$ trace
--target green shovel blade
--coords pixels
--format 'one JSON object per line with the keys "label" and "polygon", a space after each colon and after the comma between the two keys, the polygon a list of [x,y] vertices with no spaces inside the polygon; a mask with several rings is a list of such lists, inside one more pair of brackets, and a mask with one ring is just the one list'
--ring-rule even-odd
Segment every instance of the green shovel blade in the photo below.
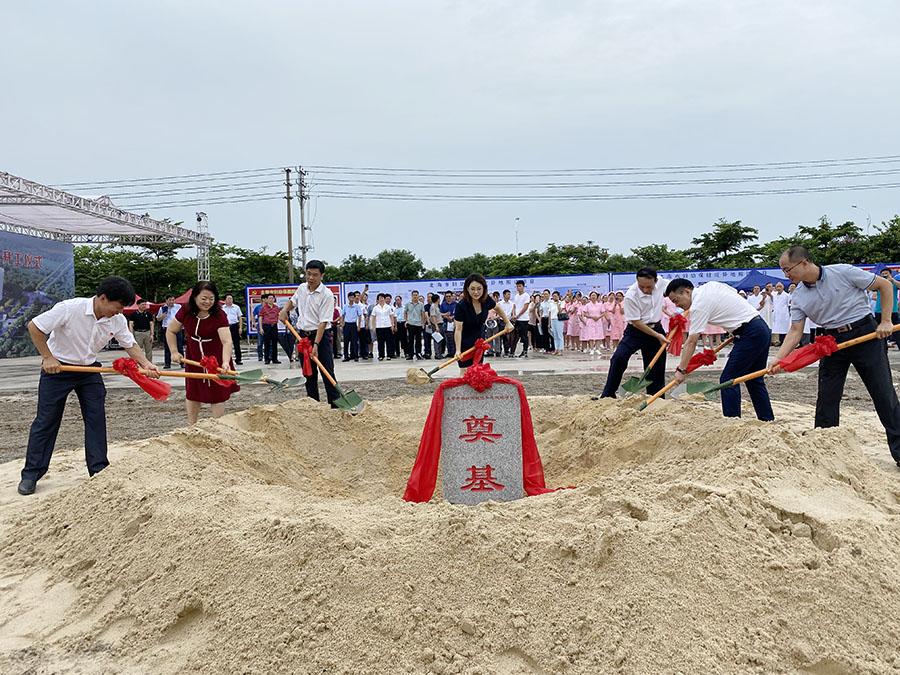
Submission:
{"label": "green shovel blade", "polygon": [[627,393],[634,394],[646,389],[649,385],[650,381],[642,377],[640,378],[632,377],[622,384],[621,388]]}

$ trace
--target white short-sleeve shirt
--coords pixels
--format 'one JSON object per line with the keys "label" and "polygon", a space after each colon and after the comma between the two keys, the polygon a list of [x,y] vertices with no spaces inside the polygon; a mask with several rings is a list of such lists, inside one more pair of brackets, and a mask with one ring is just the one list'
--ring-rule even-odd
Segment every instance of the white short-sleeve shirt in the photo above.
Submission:
{"label": "white short-sleeve shirt", "polygon": [[375,328],[392,328],[391,316],[395,316],[394,308],[389,305],[376,305],[373,309],[372,314],[375,320]]}
{"label": "white short-sleeve shirt", "polygon": [[656,285],[651,294],[643,294],[636,281],[628,288],[624,295],[623,308],[624,319],[629,322],[640,320],[647,324],[654,324],[661,320],[664,295],[670,279],[658,278]]}
{"label": "white short-sleeve shirt", "polygon": [[126,317],[121,314],[106,318],[96,319],[93,307],[94,297],[88,298],[75,298],[59,302],[49,310],[31,320],[42,333],[49,334],[48,347],[55,358],[64,363],[72,365],[93,365],[97,360],[97,355],[114,337],[125,350],[136,344],[134,338],[129,330]]}
{"label": "white short-sleeve shirt", "polygon": [[313,291],[308,290],[308,283],[303,283],[297,289],[291,298],[291,302],[298,312],[298,329],[305,331],[313,331],[317,329],[320,323],[326,323],[325,329],[329,328],[333,319],[335,306],[335,297],[331,290],[321,284]]}
{"label": "white short-sleeve shirt", "polygon": [[750,304],[737,294],[734,288],[723,283],[713,281],[693,289],[692,296],[689,335],[703,333],[706,329],[707,324],[711,323],[730,332],[760,315]]}

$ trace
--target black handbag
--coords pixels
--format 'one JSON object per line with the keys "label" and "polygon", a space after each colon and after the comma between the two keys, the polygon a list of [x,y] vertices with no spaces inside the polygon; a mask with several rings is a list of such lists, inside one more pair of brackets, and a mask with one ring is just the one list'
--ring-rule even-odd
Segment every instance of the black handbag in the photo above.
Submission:
{"label": "black handbag", "polygon": [[557,317],[559,321],[565,321],[569,320],[569,316],[567,312],[559,312]]}

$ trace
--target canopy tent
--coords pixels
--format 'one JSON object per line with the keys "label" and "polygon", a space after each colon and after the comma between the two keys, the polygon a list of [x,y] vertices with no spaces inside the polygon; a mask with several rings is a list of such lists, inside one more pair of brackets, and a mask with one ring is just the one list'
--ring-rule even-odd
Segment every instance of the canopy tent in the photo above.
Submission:
{"label": "canopy tent", "polygon": [[750,291],[755,286],[765,287],[767,283],[775,284],[780,282],[787,288],[790,284],[789,280],[773,276],[768,275],[757,270],[753,270],[747,276],[740,280],[731,284],[738,290]]}
{"label": "canopy tent", "polygon": [[209,279],[209,254],[210,238],[205,229],[205,221],[201,222],[202,231],[196,231],[167,222],[152,219],[147,214],[139,215],[115,207],[107,196],[94,199],[79,196],[0,171],[0,230],[20,234],[75,243],[109,243],[123,245],[174,242],[197,246],[198,279]]}

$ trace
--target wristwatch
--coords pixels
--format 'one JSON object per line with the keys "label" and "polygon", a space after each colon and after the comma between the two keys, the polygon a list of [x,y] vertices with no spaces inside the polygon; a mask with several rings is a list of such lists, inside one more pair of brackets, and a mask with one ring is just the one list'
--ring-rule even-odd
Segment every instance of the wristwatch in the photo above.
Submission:
{"label": "wristwatch", "polygon": [[686,371],[679,366],[678,365],[675,369],[675,371],[682,374],[686,374]]}

